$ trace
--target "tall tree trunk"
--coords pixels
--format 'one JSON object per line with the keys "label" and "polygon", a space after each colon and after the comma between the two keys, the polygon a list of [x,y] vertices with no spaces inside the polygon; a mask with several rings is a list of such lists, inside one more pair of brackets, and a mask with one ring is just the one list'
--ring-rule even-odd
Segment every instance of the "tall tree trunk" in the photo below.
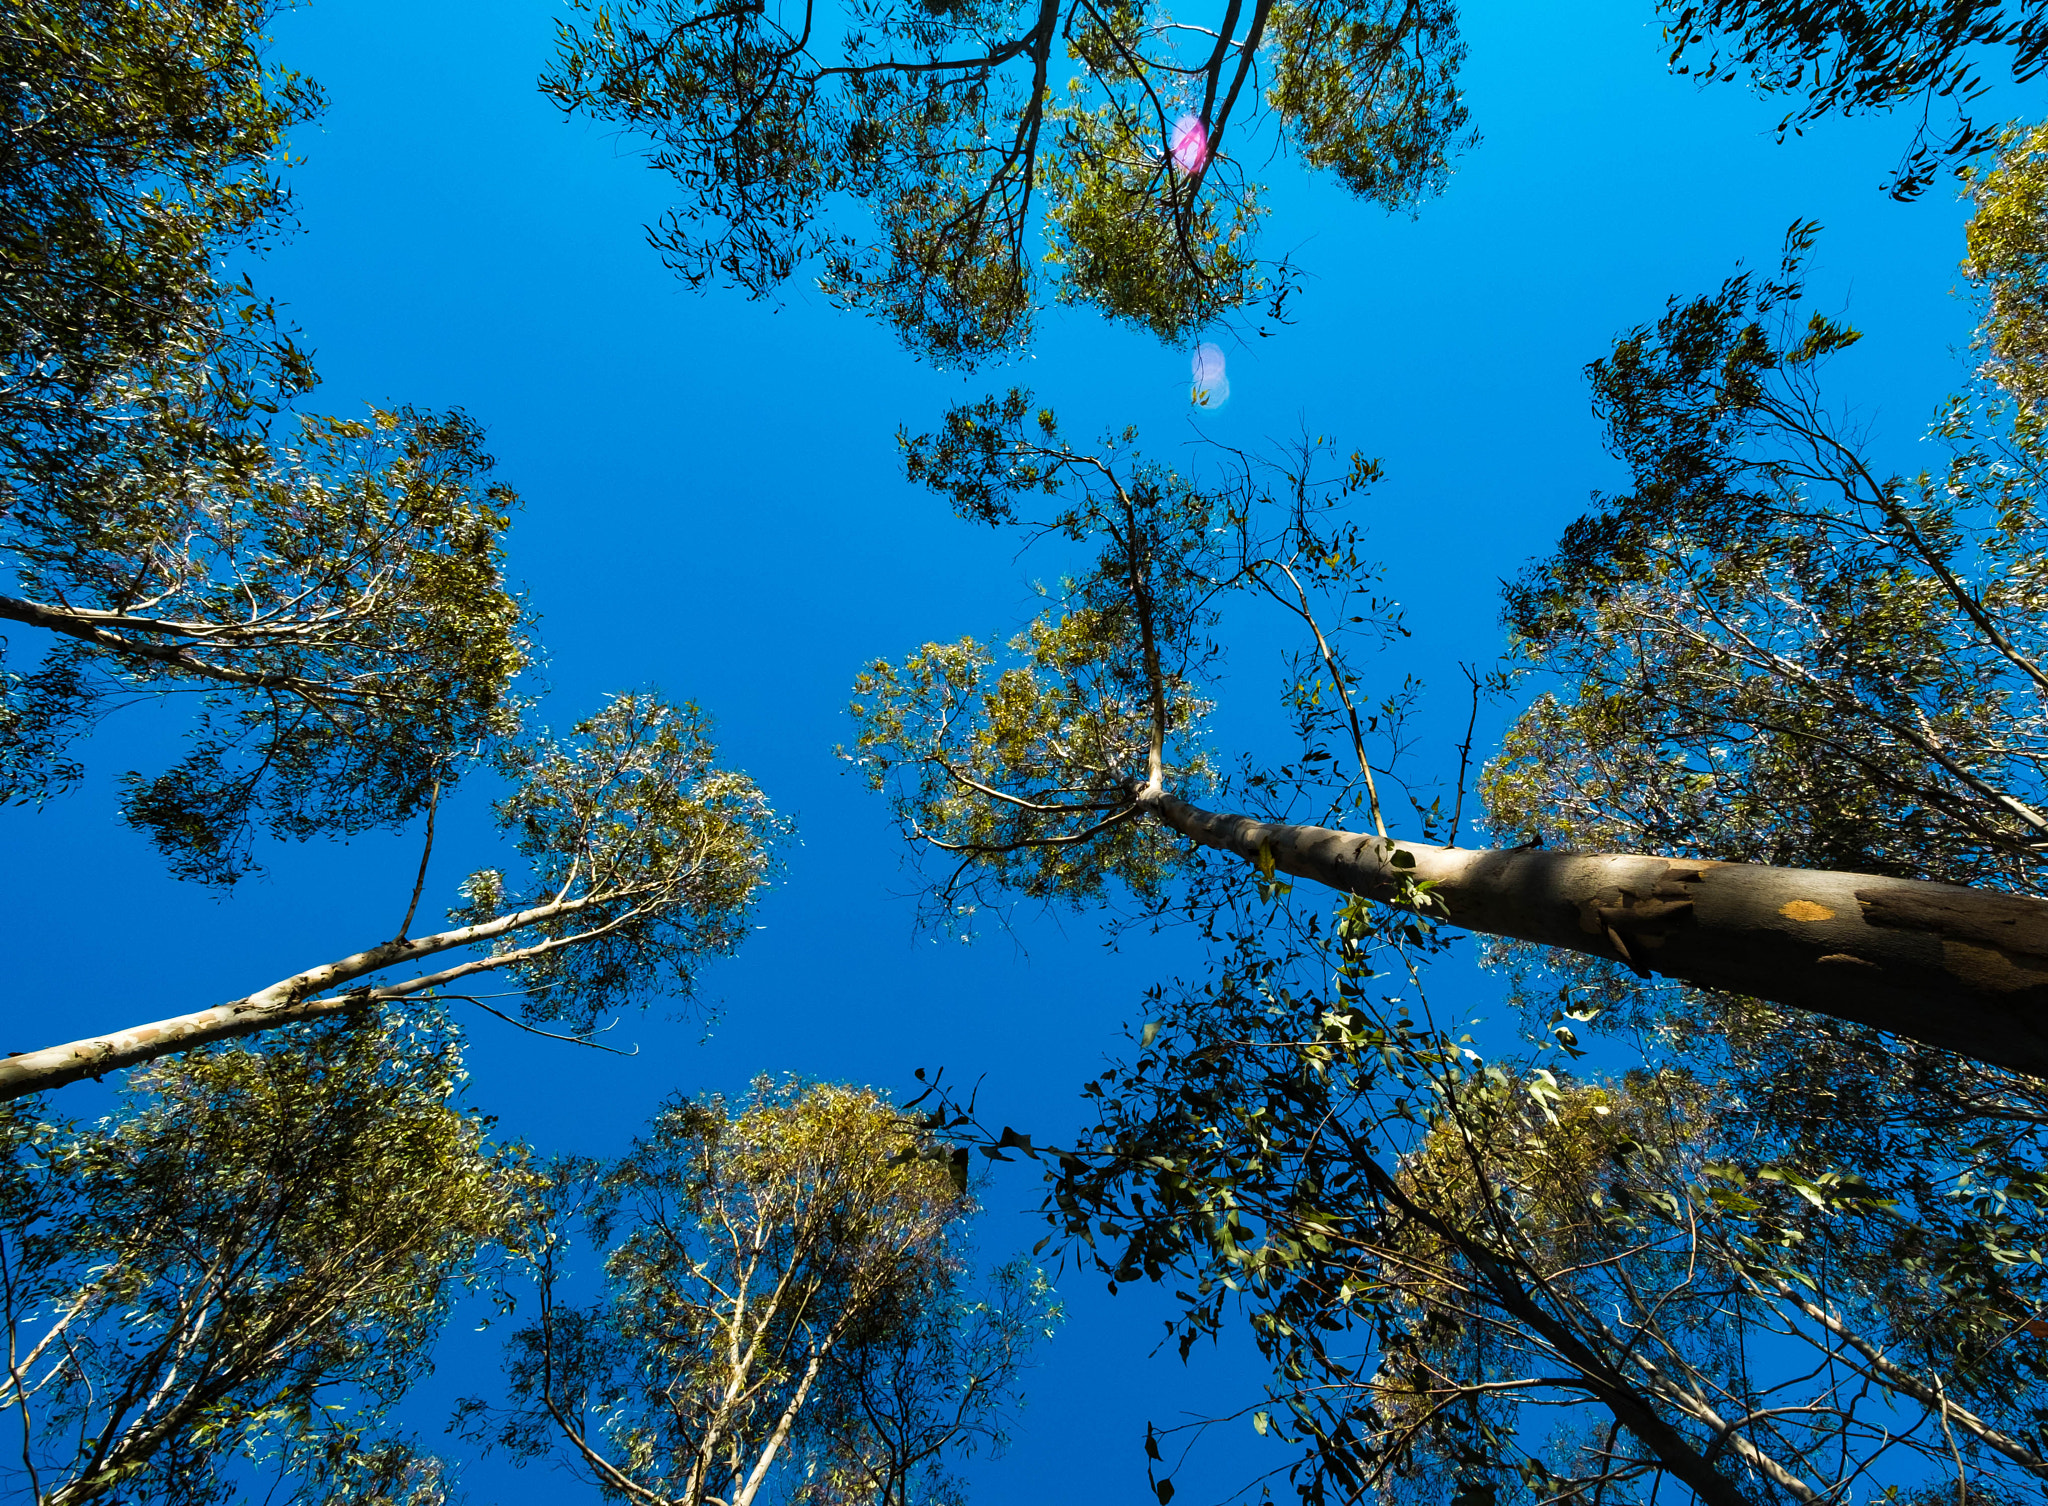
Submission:
{"label": "tall tree trunk", "polygon": [[321,1018],[355,1007],[415,995],[477,973],[493,971],[567,943],[560,938],[475,959],[426,976],[338,993],[331,992],[388,967],[460,947],[473,946],[551,918],[581,912],[592,905],[589,898],[563,899],[468,926],[421,937],[398,939],[299,973],[233,1002],[39,1050],[0,1054],[0,1104],[199,1046]]}
{"label": "tall tree trunk", "polygon": [[[1469,930],[1619,960],[1639,972],[1821,1013],[1886,1030],[2010,1069],[2048,1078],[2048,901],[1952,885],[1860,874],[1633,855],[1433,847],[1203,810],[1155,788],[1135,792],[1139,807],[1189,839],[1260,863],[1267,852],[1276,871],[1372,899],[1394,900],[1405,876],[1426,884],[1448,922]],[[1397,850],[1413,864],[1396,866]]]}
{"label": "tall tree trunk", "polygon": [[751,1506],[769,1472],[775,1459],[787,1440],[825,1361],[830,1343],[812,1352],[800,1382],[785,1408],[749,1475],[739,1491],[731,1499],[730,1506]]}

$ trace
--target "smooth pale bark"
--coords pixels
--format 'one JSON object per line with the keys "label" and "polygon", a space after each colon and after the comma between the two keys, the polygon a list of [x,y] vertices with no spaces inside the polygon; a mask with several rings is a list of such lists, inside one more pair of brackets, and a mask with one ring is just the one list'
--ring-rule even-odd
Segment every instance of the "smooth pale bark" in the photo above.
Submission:
{"label": "smooth pale bark", "polygon": [[[1193,841],[1258,862],[1269,852],[1275,871],[1371,898],[1393,899],[1405,874],[1430,885],[1446,919],[1463,929],[1619,960],[1640,972],[1792,1006],[1879,1028],[2018,1071],[2048,1078],[2048,901],[1965,887],[1869,875],[1645,856],[1435,847],[1205,811],[1155,788],[1136,795],[1140,807]],[[1391,860],[1396,849],[1414,860],[1412,868],[1397,868]]]}
{"label": "smooth pale bark", "polygon": [[732,1497],[731,1506],[751,1506],[767,1476],[776,1457],[792,1432],[795,1421],[821,1371],[830,1347],[829,1343],[812,1353],[801,1381],[777,1422],[775,1429],[740,1491]]}
{"label": "smooth pale bark", "polygon": [[1787,1283],[1776,1283],[1776,1295],[1818,1323],[1863,1358],[1864,1365],[1837,1351],[1833,1357],[1882,1385],[1917,1402],[1953,1426],[1958,1427],[2041,1478],[2048,1481],[2048,1461],[2023,1443],[1986,1423],[1974,1413],[1952,1401],[1921,1378],[1890,1360],[1879,1346],[1852,1331],[1829,1309],[1817,1304]]}
{"label": "smooth pale bark", "polygon": [[473,960],[430,975],[394,983],[330,993],[373,973],[421,957],[483,942],[541,921],[586,910],[592,899],[567,899],[502,916],[490,921],[417,938],[400,939],[306,970],[226,1004],[40,1050],[10,1053],[0,1060],[0,1104],[199,1046],[320,1018],[384,1000],[405,997],[553,949],[560,940]]}
{"label": "smooth pale bark", "polygon": [[[196,639],[217,638],[231,641],[235,635],[228,629],[209,624],[169,623],[112,612],[60,608],[0,595],[0,619],[19,621],[87,642],[119,655],[165,663],[197,675],[257,689],[285,689],[318,694],[341,695],[339,688],[280,673],[256,672],[200,658],[191,646],[128,636],[132,633],[161,633]],[[288,635],[249,632],[251,639],[284,639]]]}

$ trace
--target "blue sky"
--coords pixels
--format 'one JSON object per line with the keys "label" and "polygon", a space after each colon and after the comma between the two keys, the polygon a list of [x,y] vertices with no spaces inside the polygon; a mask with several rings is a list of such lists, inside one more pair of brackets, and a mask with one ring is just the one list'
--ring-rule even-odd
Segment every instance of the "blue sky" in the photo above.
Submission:
{"label": "blue sky", "polygon": [[[566,724],[612,691],[654,683],[717,714],[725,750],[798,819],[801,839],[744,955],[709,972],[716,1029],[651,1012],[616,1029],[642,1049],[624,1062],[473,1023],[474,1098],[544,1150],[614,1153],[667,1093],[737,1088],[758,1071],[792,1071],[902,1090],[918,1065],[979,1077],[990,1117],[1056,1140],[1077,1122],[1076,1089],[1116,1047],[1146,983],[1187,963],[1159,940],[1108,950],[1089,918],[1029,916],[972,946],[919,935],[886,812],[833,758],[851,678],[864,661],[934,639],[1005,630],[1027,611],[1026,575],[1005,541],[972,531],[899,480],[892,437],[956,400],[1022,381],[1082,433],[1135,422],[1162,456],[1193,439],[1187,354],[1076,313],[1048,313],[1033,358],[968,380],[913,363],[881,330],[794,284],[782,306],[687,291],[663,270],[641,231],[670,201],[629,140],[563,118],[534,88],[560,7],[537,0],[321,0],[278,24],[275,56],[326,85],[331,111],[296,140],[302,233],[255,270],[304,330],[326,382],[314,401],[344,414],[369,401],[464,407],[486,426],[503,478],[526,498],[511,549],[550,653],[541,719]],[[1498,655],[1497,588],[1618,475],[1601,449],[1579,370],[1621,331],[1748,263],[1768,266],[1795,218],[1823,223],[1811,286],[1869,333],[1832,373],[1887,465],[1913,469],[1919,432],[1966,367],[1969,309],[1954,293],[1963,213],[1944,185],[1910,206],[1877,191],[1904,138],[1899,121],[1834,122],[1780,148],[1772,103],[1670,77],[1649,0],[1467,6],[1468,102],[1483,141],[1418,219],[1386,216],[1276,161],[1265,249],[1292,252],[1309,275],[1292,328],[1228,350],[1232,399],[1203,429],[1235,445],[1311,430],[1383,458],[1388,475],[1362,512],[1415,636],[1385,670],[1422,674],[1442,696],[1422,759],[1441,761],[1463,712],[1455,663]],[[43,810],[0,811],[5,913],[14,936],[5,1049],[22,1049],[213,1003],[390,933],[411,887],[415,835],[291,850],[229,900],[173,885],[113,814],[114,777],[175,735],[173,716],[142,707],[100,734],[87,786]],[[1249,1348],[1148,1358],[1167,1310],[1148,1292],[1067,1276],[1071,1321],[1038,1370],[1012,1452],[973,1473],[984,1506],[1060,1497],[1144,1502],[1143,1425],[1256,1400],[1262,1377]],[[1226,748],[1273,737],[1279,669],[1273,641],[1254,631],[1237,645],[1219,725]],[[496,1387],[496,1336],[457,1326],[410,1416],[434,1435],[453,1396]],[[1179,1479],[1183,1501],[1213,1500],[1285,1456],[1239,1421]],[[429,902],[494,856],[480,786],[446,814]],[[997,1258],[1038,1239],[1030,1176],[1014,1173],[994,1187],[981,1242]],[[488,1462],[469,1471],[473,1499],[511,1503],[575,1498],[564,1477]],[[1499,990],[1462,952],[1438,968],[1433,990],[1482,1015]]]}

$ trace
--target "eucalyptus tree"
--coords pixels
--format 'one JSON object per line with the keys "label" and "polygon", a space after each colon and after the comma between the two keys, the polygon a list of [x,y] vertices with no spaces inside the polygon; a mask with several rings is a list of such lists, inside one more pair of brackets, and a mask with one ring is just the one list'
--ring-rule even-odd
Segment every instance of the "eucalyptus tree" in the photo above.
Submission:
{"label": "eucalyptus tree", "polygon": [[[1047,1210],[1110,1280],[1174,1287],[1180,1350],[1242,1321],[1273,1368],[1265,1395],[1204,1424],[1249,1425],[1287,1448],[1285,1468],[1304,1502],[1710,1502],[2035,1499],[2048,1477],[2040,1244],[2048,1219],[2041,1083],[2025,1082],[1994,1148],[1984,1119],[1915,1123],[1811,1041],[1804,1086],[1828,1123],[1756,1111],[1715,1078],[1672,1063],[1604,1083],[1475,1056],[1408,977],[1409,956],[1352,919],[1318,935],[1296,899],[1239,907],[1228,957],[1204,979],[1164,997],[1139,1049],[1087,1087],[1096,1121],[1052,1162]],[[1154,1442],[1162,1466],[1180,1439]]]}
{"label": "eucalyptus tree", "polygon": [[305,1498],[436,1506],[448,1497],[446,1467],[387,1426],[387,1412],[422,1373],[454,1297],[487,1274],[487,1254],[515,1235],[531,1178],[521,1153],[490,1142],[488,1122],[461,1105],[459,1040],[435,1008],[364,1006],[359,1021],[298,1027],[269,1051],[213,1046],[130,1073],[115,1112],[84,1127],[13,1105],[0,1110],[0,1295],[9,1339],[0,1408],[22,1445],[0,1456],[12,1498],[44,1506],[136,1498],[182,1506],[226,1500],[268,1472]]}
{"label": "eucalyptus tree", "polygon": [[[774,1083],[760,1078],[742,1102],[672,1100],[629,1154],[616,1163],[564,1163],[556,1169],[544,1217],[529,1242],[539,1314],[508,1346],[509,1409],[464,1402],[463,1430],[526,1461],[557,1458],[615,1500],[744,1506],[769,1494],[799,1502],[952,1503],[962,1497],[944,1464],[979,1441],[1001,1442],[999,1423],[1030,1349],[1056,1326],[1060,1312],[1041,1276],[1013,1262],[980,1301],[968,1294],[963,1229],[972,1211],[957,1160],[872,1092],[827,1084]],[[572,1230],[581,1227],[604,1253],[605,1294],[586,1308],[567,1304],[559,1289]]]}
{"label": "eucalyptus tree", "polygon": [[[911,349],[941,364],[968,365],[1023,345],[1044,292],[1036,263],[1049,267],[1052,295],[1174,340],[1262,296],[1285,297],[1287,273],[1259,264],[1253,247],[1261,191],[1242,161],[1282,140],[1311,170],[1330,170],[1355,195],[1403,211],[1440,189],[1467,131],[1455,75],[1464,55],[1453,7],[1442,0],[1232,0],[1212,27],[1096,0],[1047,0],[1023,8],[981,0],[882,0],[827,14],[812,0],[776,6],[669,0],[578,0],[542,88],[565,108],[649,139],[651,165],[674,176],[681,198],[649,237],[673,269],[694,286],[714,279],[765,297],[807,264],[836,302],[886,320]],[[839,205],[865,210],[873,226],[850,227]]]}
{"label": "eucalyptus tree", "polygon": [[[2002,122],[1982,120],[1980,100],[2001,73],[2020,84],[2036,78],[2048,64],[2048,9],[2038,0],[1895,0],[1875,5],[1852,0],[1660,0],[1674,69],[1712,83],[1745,77],[1759,93],[1798,96],[1777,127],[1780,139],[1828,116],[1901,110],[1917,117],[1908,145],[1886,186],[1897,199],[1915,198],[1931,184],[1944,163],[1965,160],[1996,145]],[[1937,110],[1953,110],[1953,122],[1942,128],[1932,119]]]}
{"label": "eucalyptus tree", "polygon": [[[1847,337],[1823,319],[1774,341],[1752,320],[1687,308],[1595,370],[1612,416],[1661,415],[1658,483],[1573,534],[1535,601],[1552,667],[1601,666],[1576,700],[1539,702],[1488,777],[1494,821],[1525,844],[1485,854],[1433,845],[1447,812],[1410,794],[1418,840],[1396,839],[1368,745],[1399,728],[1400,696],[1368,697],[1338,628],[1386,631],[1394,619],[1343,596],[1378,593],[1333,505],[1374,478],[1362,460],[1320,482],[1313,450],[1262,471],[1235,458],[1208,488],[1138,458],[1128,433],[1087,452],[1019,394],[953,410],[939,431],[905,441],[909,473],[974,520],[1018,528],[1068,569],[1047,608],[1004,646],[964,639],[870,666],[857,683],[855,758],[928,863],[941,919],[1012,899],[1131,906],[1157,923],[1188,920],[1205,956],[1192,981],[1161,989],[1134,1056],[1088,1087],[1099,1121],[1052,1162],[1048,1210],[1114,1281],[1176,1281],[1188,1345],[1242,1308],[1275,1367],[1274,1408],[1253,1421],[1297,1443],[1295,1482],[1310,1500],[1457,1488],[1464,1500],[1653,1499],[1661,1481],[1711,1502],[1836,1498],[1870,1480],[1931,1483],[1944,1458],[1970,1483],[2037,1489],[2048,1451],[2029,1327],[2042,1297],[2039,993],[2043,904],[2028,893],[2032,594],[2042,558],[2030,542],[2029,464],[1975,460],[1923,489],[1882,484],[1842,505],[1790,461],[1721,469],[1781,369],[1801,372]],[[1539,1034],[1561,1052],[1601,1006],[1687,1055],[1690,1073],[1605,1085],[1489,1059],[1432,1011],[1417,968],[1451,924],[1588,964]],[[1283,766],[1220,757],[1203,734],[1228,603],[1247,592],[1281,606],[1305,644],[1287,699],[1304,752]],[[1687,407],[1676,369],[1741,399]],[[1627,1135],[1573,1141],[1572,1118],[1619,1118]],[[1733,713],[1723,692],[1736,667],[1768,683]],[[2020,321],[2030,287],[2013,281],[1993,304]],[[2034,364],[1993,326],[1994,362]],[[2028,269],[2025,215],[2000,231]],[[1293,891],[1296,877],[1336,891],[1322,906]],[[1742,636],[1781,618],[1797,641]],[[1626,830],[1586,811],[1648,812]],[[1722,763],[1688,768],[1675,755],[1700,747]],[[1792,299],[1789,271],[1763,296]]]}
{"label": "eucalyptus tree", "polygon": [[255,831],[296,838],[396,824],[417,815],[482,747],[517,730],[509,685],[531,655],[525,610],[504,581],[503,536],[515,498],[490,482],[478,426],[461,415],[375,411],[367,422],[306,418],[291,445],[241,444],[231,457],[127,454],[14,493],[4,526],[18,594],[0,596],[0,617],[51,635],[39,664],[0,686],[0,788],[18,799],[40,797],[79,776],[67,745],[114,706],[150,695],[197,696],[186,753],[161,774],[125,776],[124,817],[150,837],[179,876],[230,884],[252,868]]}
{"label": "eucalyptus tree", "polygon": [[1447,941],[1427,925],[1354,897],[1335,907],[1261,874],[1191,896],[1206,947],[1187,978],[1153,990],[1134,1048],[1083,1089],[1093,1122],[1057,1149],[985,1131],[953,1102],[936,1118],[995,1157],[1037,1157],[1047,1169],[1046,1212],[1073,1254],[1118,1285],[1148,1282],[1173,1292],[1180,1352],[1242,1323],[1272,1366],[1264,1395],[1148,1439],[1161,1501],[1173,1497],[1181,1433],[1247,1424],[1285,1449],[1281,1466],[1304,1502],[1590,1503],[1844,1501],[1891,1486],[1907,1501],[2030,1499],[2048,1478],[2048,1409],[2041,1406],[2048,1208],[2043,1081],[1957,1065],[1974,1099],[1922,1081],[1943,1054],[1924,1050],[1898,1070],[1886,1042],[1815,1028],[1774,1037],[1793,1069],[1732,1075],[1699,1051],[1616,1081],[1574,1080],[1564,1057],[1585,1055],[1558,1016],[1548,1066],[1479,1043],[1429,995],[1422,964]]}
{"label": "eucalyptus tree", "polygon": [[229,884],[250,868],[252,834],[350,833],[410,819],[479,748],[514,725],[508,686],[531,655],[524,612],[503,578],[502,539],[515,498],[491,482],[478,426],[461,415],[379,410],[356,422],[286,412],[314,379],[309,363],[247,281],[225,281],[218,264],[287,228],[284,133],[314,115],[319,91],[263,61],[261,31],[276,5],[70,0],[10,10],[1,23],[0,259],[0,553],[15,578],[0,599],[0,619],[32,630],[44,653],[22,670],[0,672],[0,797],[37,800],[79,777],[71,742],[117,704],[176,692],[197,696],[190,751],[160,776],[129,775],[124,808],[182,876]]}
{"label": "eucalyptus tree", "polygon": [[[1357,536],[1330,508],[1372,480],[1375,467],[1354,456],[1349,472],[1318,480],[1319,450],[1265,475],[1241,465],[1208,490],[1136,456],[1127,433],[1098,453],[1067,445],[1052,417],[1018,394],[952,409],[940,431],[906,441],[909,476],[948,496],[963,516],[1086,547],[1086,566],[1004,650],[967,637],[869,667],[856,686],[854,761],[891,800],[905,836],[947,868],[934,890],[948,906],[1002,893],[1075,903],[1123,893],[1146,905],[1167,904],[1217,871],[1201,851],[1442,918],[1465,929],[1620,961],[1634,969],[1847,1018],[2026,1072],[2048,1067],[2041,969],[2048,960],[2048,907],[2033,898],[1894,875],[1596,851],[1470,850],[1434,845],[1425,812],[1420,841],[1390,838],[1366,743],[1397,706],[1374,712],[1342,654],[1342,597],[1360,571]],[[1292,695],[1310,754],[1296,766],[1221,784],[1202,735],[1222,602],[1235,591],[1274,600],[1300,625],[1310,649]],[[1365,820],[1365,833],[1303,821]],[[1206,807],[1213,789],[1249,808]],[[1329,744],[1349,741],[1341,779]]]}
{"label": "eucalyptus tree", "polygon": [[[564,737],[544,733],[499,755],[511,788],[495,811],[522,862],[511,874],[492,866],[471,873],[446,929],[413,934],[427,861],[396,935],[300,971],[225,1004],[0,1059],[0,1103],[199,1046],[328,1017],[348,1017],[404,999],[463,998],[498,1013],[468,982],[500,974],[522,998],[519,1017],[532,1028],[556,1025],[571,1038],[588,1040],[605,1013],[654,996],[687,1000],[703,960],[732,951],[749,931],[750,905],[771,874],[772,850],[787,828],[751,779],[718,766],[707,721],[696,709],[639,694],[618,696]],[[440,959],[429,970],[401,974],[430,958]]]}
{"label": "eucalyptus tree", "polygon": [[[1649,1491],[1683,1460],[1605,1402],[1596,1428],[1550,1430],[1532,1422],[1578,1390],[1569,1350],[1503,1318],[1515,1284],[1713,1458],[1717,1450],[1765,1498],[1824,1500],[1883,1485],[1910,1499],[2028,1499],[2048,1471],[2048,1414],[2041,1409],[2043,1076],[1881,1035],[1850,1018],[1805,1015],[1713,990],[1646,986],[1607,963],[1549,953],[1540,1001],[1635,1032],[1687,1064],[1652,1081],[1530,1090],[1507,1117],[1509,1137],[1487,1134],[1484,1094],[1438,1111],[1404,1175],[1454,1147],[1459,1171],[1428,1199],[1451,1269],[1425,1286],[1393,1279],[1412,1247],[1383,1262],[1411,1355],[1349,1385],[1323,1355],[1305,1369],[1327,1385],[1314,1468],[1468,1470],[1542,1498],[1569,1471],[1610,1496]],[[1931,476],[1885,474],[1826,412],[1816,368],[1855,334],[1798,308],[1797,259],[1811,230],[1797,230],[1778,280],[1739,279],[1626,337],[1591,370],[1597,401],[1636,484],[1569,531],[1562,549],[1510,592],[1510,619],[1527,651],[1564,684],[1525,713],[1486,782],[1498,833],[1595,847],[1621,843],[1921,876],[2028,895],[2038,892],[2038,655],[2041,245],[2048,159],[2040,132],[2016,132],[1977,184],[1968,266],[1982,304],[1980,384],[1945,409],[1935,435],[1949,455]],[[1314,1344],[1279,1347],[1299,1362]]]}
{"label": "eucalyptus tree", "polygon": [[261,30],[281,7],[277,0],[154,0],[131,6],[116,0],[41,0],[0,16],[0,200],[7,208],[0,248],[8,273],[0,290],[0,452],[8,481],[58,477],[80,462],[121,449],[134,429],[145,424],[203,447],[212,426],[231,425],[309,385],[311,370],[270,305],[247,284],[216,275],[223,256],[259,249],[289,225],[290,198],[280,179],[286,132],[315,118],[324,102],[317,85],[264,61]]}
{"label": "eucalyptus tree", "polygon": [[[1542,837],[1582,849],[1621,845],[1913,876],[2026,896],[2040,894],[2048,834],[2041,627],[2048,568],[2043,535],[2043,249],[2048,246],[2048,133],[2011,135],[1997,164],[1978,178],[1967,260],[1981,311],[1978,380],[1945,406],[1931,437],[1944,458],[1916,476],[1883,469],[1827,409],[1820,368],[1857,333],[1800,305],[1796,266],[1811,231],[1798,230],[1777,279],[1733,278],[1711,296],[1678,302],[1589,368],[1597,404],[1633,485],[1569,528],[1558,550],[1509,590],[1507,619],[1524,656],[1552,685],[1516,721],[1485,781],[1490,817],[1503,839]],[[1651,1013],[1696,1036],[1727,1022],[1751,1058],[1793,1059],[1752,1007],[1705,995],[1679,1001],[1651,996]],[[2008,1091],[2001,1078],[1932,1058],[1893,1069],[1991,1104]],[[1621,1006],[1609,983],[1583,975],[1566,983]],[[1983,942],[1957,931],[1944,945],[1959,951]]]}
{"label": "eucalyptus tree", "polygon": [[[1952,402],[1933,437],[1949,452],[1940,468],[1913,476],[1884,472],[1828,412],[1817,374],[1857,333],[1822,314],[1800,319],[1795,257],[1808,239],[1800,234],[1779,282],[1739,275],[1711,296],[1674,304],[1657,325],[1632,332],[1588,373],[1615,451],[1633,470],[1632,488],[1569,527],[1559,550],[1510,589],[1508,623],[1525,655],[1560,682],[1519,719],[1487,781],[1490,809],[1504,833],[1545,832],[1575,847],[1624,843],[1933,877],[2037,893],[2048,839],[2041,622],[2044,589],[2039,420],[1995,387]],[[2036,277],[2024,252],[1992,275],[1994,370],[2022,388],[2041,382],[2039,349],[2015,320],[2013,274]],[[2032,236],[2041,238],[2040,204],[2031,206]],[[2041,159],[2018,169],[2040,179]]]}

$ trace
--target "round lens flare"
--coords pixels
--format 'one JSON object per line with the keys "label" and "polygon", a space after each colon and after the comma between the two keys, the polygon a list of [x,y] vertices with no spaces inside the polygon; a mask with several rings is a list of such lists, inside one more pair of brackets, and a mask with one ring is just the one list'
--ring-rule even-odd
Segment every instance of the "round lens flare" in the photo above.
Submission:
{"label": "round lens flare", "polygon": [[1169,138],[1169,148],[1173,161],[1184,174],[1193,175],[1201,172],[1209,160],[1209,151],[1207,129],[1202,119],[1192,113],[1182,115],[1173,125]]}
{"label": "round lens flare", "polygon": [[1193,382],[1190,399],[1194,406],[1212,409],[1220,407],[1230,396],[1230,385],[1227,378],[1224,353],[1216,344],[1204,342],[1196,347],[1191,363]]}

